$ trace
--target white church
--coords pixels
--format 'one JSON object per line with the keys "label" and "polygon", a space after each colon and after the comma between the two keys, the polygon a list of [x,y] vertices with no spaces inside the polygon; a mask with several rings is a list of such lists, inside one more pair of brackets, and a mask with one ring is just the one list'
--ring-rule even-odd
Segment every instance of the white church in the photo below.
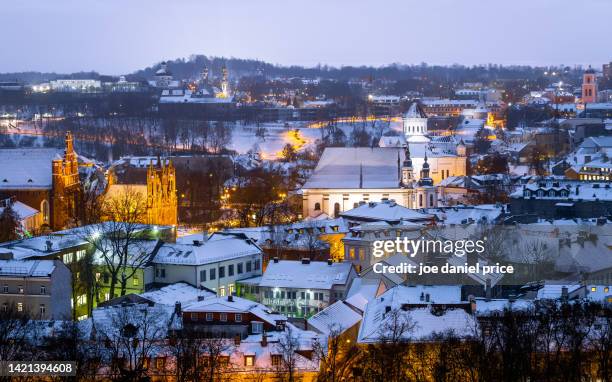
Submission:
{"label": "white church", "polygon": [[416,102],[404,116],[403,128],[407,144],[403,147],[347,148],[326,148],[314,171],[302,188],[303,204],[303,216],[315,217],[320,215],[337,216],[342,212],[355,208],[362,201],[380,201],[384,199],[395,200],[398,204],[408,208],[428,208],[437,206],[437,198],[435,184],[448,177],[466,175],[467,161],[465,147],[462,143],[450,145],[427,135],[427,117]]}

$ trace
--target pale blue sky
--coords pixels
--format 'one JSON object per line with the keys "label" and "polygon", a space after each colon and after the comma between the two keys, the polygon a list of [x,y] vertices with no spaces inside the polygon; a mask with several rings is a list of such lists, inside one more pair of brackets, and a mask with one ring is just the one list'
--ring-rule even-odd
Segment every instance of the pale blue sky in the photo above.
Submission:
{"label": "pale blue sky", "polygon": [[2,0],[0,11],[0,72],[32,70],[65,72],[92,70],[110,74],[128,73],[163,60],[198,54],[259,59],[274,63],[312,66],[320,63],[334,65],[382,65],[394,62],[412,64],[423,62],[438,64],[588,64],[599,65],[612,59],[612,0],[259,0]]}

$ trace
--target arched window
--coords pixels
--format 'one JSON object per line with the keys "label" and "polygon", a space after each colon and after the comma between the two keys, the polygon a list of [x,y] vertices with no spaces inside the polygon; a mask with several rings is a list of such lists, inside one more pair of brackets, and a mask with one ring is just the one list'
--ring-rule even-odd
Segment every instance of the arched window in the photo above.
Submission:
{"label": "arched window", "polygon": [[318,203],[315,203],[314,211],[315,210],[316,211],[320,211],[321,208],[320,203],[316,202]]}
{"label": "arched window", "polygon": [[419,207],[422,207],[423,205],[423,195],[421,194],[419,194]]}
{"label": "arched window", "polygon": [[334,206],[334,216],[336,219],[339,215],[340,211],[340,205],[339,203],[335,203]]}
{"label": "arched window", "polygon": [[429,207],[434,207],[434,198],[433,194],[430,194]]}
{"label": "arched window", "polygon": [[40,206],[40,210],[42,214],[43,222],[45,224],[49,224],[50,214],[49,203],[46,199],[42,201]]}

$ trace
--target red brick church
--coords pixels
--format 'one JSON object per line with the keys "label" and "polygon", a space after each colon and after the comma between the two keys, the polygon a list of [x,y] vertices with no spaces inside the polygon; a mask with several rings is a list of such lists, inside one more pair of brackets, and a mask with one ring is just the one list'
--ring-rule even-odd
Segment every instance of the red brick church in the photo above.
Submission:
{"label": "red brick church", "polygon": [[0,149],[0,199],[9,199],[19,201],[39,211],[42,228],[50,228],[54,230],[59,230],[75,224],[78,220],[81,197],[81,187],[79,178],[77,153],[74,151],[72,135],[69,131],[65,137],[65,150],[50,148],[30,148]]}

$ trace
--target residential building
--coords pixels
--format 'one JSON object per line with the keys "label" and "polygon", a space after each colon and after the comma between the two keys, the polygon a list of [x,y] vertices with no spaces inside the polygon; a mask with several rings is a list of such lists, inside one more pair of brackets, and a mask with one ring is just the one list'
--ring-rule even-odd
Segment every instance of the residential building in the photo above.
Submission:
{"label": "residential building", "polygon": [[233,295],[236,291],[236,284],[239,280],[262,276],[262,259],[263,253],[260,247],[243,233],[215,232],[205,239],[199,235],[189,242],[184,238],[176,243],[164,243],[156,248],[151,262],[154,268],[152,278],[156,284],[172,284],[178,282],[185,282],[197,287],[203,287],[216,292],[220,296]]}
{"label": "residential building", "polygon": [[274,259],[267,267],[262,277],[251,280],[245,280],[241,282],[241,295],[250,294],[260,302],[289,317],[308,317],[335,302],[344,298],[352,281],[358,275],[350,262],[334,262],[330,260],[326,262],[319,262],[306,259],[299,261],[294,261]]}
{"label": "residential building", "polygon": [[60,260],[0,260],[0,311],[5,313],[12,309],[18,313],[27,314],[30,318],[40,320],[68,320],[72,317],[71,301],[72,297],[71,282],[72,277],[69,269]]}

